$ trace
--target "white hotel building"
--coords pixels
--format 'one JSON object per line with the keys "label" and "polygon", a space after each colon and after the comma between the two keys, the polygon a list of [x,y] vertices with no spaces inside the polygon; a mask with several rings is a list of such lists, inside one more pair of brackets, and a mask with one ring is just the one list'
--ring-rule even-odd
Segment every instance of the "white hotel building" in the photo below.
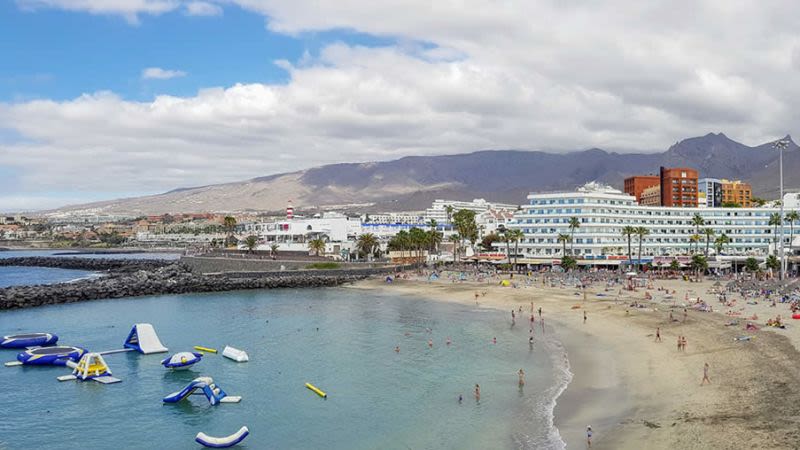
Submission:
{"label": "white hotel building", "polygon": [[[765,257],[774,247],[775,237],[773,226],[769,225],[770,215],[779,211],[779,208],[687,208],[638,205],[634,197],[607,186],[590,183],[574,192],[556,193],[540,193],[528,195],[529,204],[516,213],[508,228],[523,230],[525,237],[519,244],[518,260],[519,264],[552,264],[562,257],[563,244],[557,240],[559,234],[570,234],[569,219],[574,216],[580,219],[580,227],[574,231],[574,242],[566,244],[568,255],[572,246],[580,264],[608,265],[615,264],[627,259],[628,239],[621,234],[624,226],[645,227],[651,232],[644,239],[642,247],[642,262],[652,261],[654,257],[688,255],[695,244],[689,239],[697,231],[691,220],[698,213],[706,222],[700,229],[712,228],[718,236],[724,233],[730,238],[730,243],[724,246],[722,253],[726,255]],[[797,194],[788,194],[786,212],[796,208]],[[786,253],[789,252],[790,227],[786,223],[785,230]],[[633,258],[637,260],[638,240],[635,235],[632,239]],[[700,250],[705,251],[705,236],[701,235]],[[714,254],[713,237],[708,254]],[[800,226],[795,226],[796,231],[800,231]],[[796,236],[795,243],[800,243]]]}

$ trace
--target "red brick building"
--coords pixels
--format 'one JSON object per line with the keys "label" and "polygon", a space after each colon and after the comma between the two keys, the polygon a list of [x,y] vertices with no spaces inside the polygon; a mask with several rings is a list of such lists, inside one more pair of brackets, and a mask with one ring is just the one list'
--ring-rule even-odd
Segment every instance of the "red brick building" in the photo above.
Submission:
{"label": "red brick building", "polygon": [[641,197],[644,190],[651,187],[659,185],[661,178],[657,175],[637,175],[629,177],[624,180],[624,192],[628,194],[636,197],[637,202],[641,203]]}
{"label": "red brick building", "polygon": [[670,168],[660,167],[661,206],[678,207],[691,207],[693,208],[698,206],[698,171],[687,168]]}

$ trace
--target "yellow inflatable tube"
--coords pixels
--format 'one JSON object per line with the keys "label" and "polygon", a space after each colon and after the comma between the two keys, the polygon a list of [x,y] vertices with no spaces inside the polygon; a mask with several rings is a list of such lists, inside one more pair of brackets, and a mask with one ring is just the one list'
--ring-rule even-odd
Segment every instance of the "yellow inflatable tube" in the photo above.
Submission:
{"label": "yellow inflatable tube", "polygon": [[215,349],[199,346],[194,346],[194,350],[195,349],[199,351],[213,353],[217,354],[217,350]]}
{"label": "yellow inflatable tube", "polygon": [[318,395],[323,398],[327,398],[327,394],[318,388],[313,385],[309,383],[305,383],[305,387],[314,392]]}

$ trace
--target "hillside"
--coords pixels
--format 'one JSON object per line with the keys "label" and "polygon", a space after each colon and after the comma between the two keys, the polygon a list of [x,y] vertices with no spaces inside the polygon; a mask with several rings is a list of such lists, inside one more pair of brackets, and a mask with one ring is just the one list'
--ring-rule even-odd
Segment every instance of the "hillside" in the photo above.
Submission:
{"label": "hillside", "polygon": [[[291,173],[273,175],[239,182],[178,189],[163,194],[65,207],[61,211],[92,209],[112,213],[157,214],[168,212],[235,211],[280,211],[289,199],[300,209],[351,206],[350,209],[370,211],[424,209],[436,198],[463,200],[482,197],[496,202],[523,203],[528,192],[570,190],[586,182],[596,180],[621,188],[624,177],[640,173],[657,173],[659,166],[683,166],[697,168],[703,176],[750,180],[757,196],[777,197],[778,154],[769,142],[753,148],[732,140],[723,134],[711,134],[682,140],[661,153],[617,153],[596,149],[559,154],[536,151],[503,150],[485,151],[457,155],[405,157],[394,161],[327,165]],[[789,188],[800,188],[800,151],[793,141],[784,158],[785,185]]]}

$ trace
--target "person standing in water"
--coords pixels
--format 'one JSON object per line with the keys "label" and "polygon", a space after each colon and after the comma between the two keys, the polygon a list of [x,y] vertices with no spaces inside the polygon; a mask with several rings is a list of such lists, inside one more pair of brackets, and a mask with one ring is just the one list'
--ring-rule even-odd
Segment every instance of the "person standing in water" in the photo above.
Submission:
{"label": "person standing in water", "polygon": [[657,327],[655,338],[655,342],[662,342],[661,336],[660,333],[660,327]]}
{"label": "person standing in water", "polygon": [[585,324],[587,320],[587,314],[585,310],[583,312],[583,323]]}
{"label": "person standing in water", "polygon": [[519,386],[523,386],[525,383],[525,377],[524,379],[525,374],[523,370],[524,369],[519,369],[518,376],[519,374]]}
{"label": "person standing in water", "polygon": [[591,447],[592,443],[592,439],[593,431],[591,426],[587,426],[587,443],[588,447]]}
{"label": "person standing in water", "polygon": [[479,401],[480,399],[480,388],[479,384],[476,384],[475,387],[475,395],[476,401]]}

